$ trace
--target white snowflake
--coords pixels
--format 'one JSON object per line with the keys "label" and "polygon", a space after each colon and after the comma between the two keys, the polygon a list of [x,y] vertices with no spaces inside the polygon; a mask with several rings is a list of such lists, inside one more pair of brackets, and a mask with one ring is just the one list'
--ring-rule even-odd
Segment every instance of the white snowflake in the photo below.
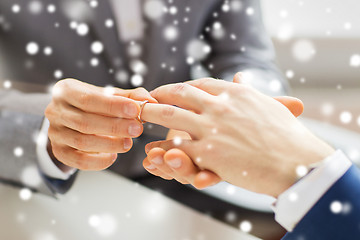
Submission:
{"label": "white snowflake", "polygon": [[326,116],[331,116],[334,112],[334,105],[330,103],[324,103],[323,105],[322,103],[321,110],[322,114]]}
{"label": "white snowflake", "polygon": [[32,0],[34,1],[30,1],[28,5],[28,9],[30,13],[36,15],[41,13],[43,9],[43,5],[42,2],[41,2],[37,0]]}
{"label": "white snowflake", "polygon": [[129,77],[128,73],[124,70],[118,70],[115,75],[115,77],[116,81],[122,84],[128,83],[127,82],[129,78]]}
{"label": "white snowflake", "polygon": [[245,220],[241,222],[239,226],[240,230],[243,232],[249,233],[252,229],[252,225],[251,222],[250,222],[246,220]]}
{"label": "white snowflake", "polygon": [[134,87],[138,87],[142,85],[143,83],[143,78],[142,76],[138,74],[134,74],[131,78],[131,83]]}
{"label": "white snowflake", "polygon": [[242,10],[243,5],[241,1],[239,0],[232,0],[234,1],[230,1],[231,9],[233,12],[238,12]]}
{"label": "white snowflake", "polygon": [[106,19],[105,22],[105,26],[108,28],[112,28],[114,25],[114,21],[111,19]]}
{"label": "white snowflake", "polygon": [[47,7],[47,11],[50,13],[54,13],[56,10],[56,6],[52,4],[49,4]]}
{"label": "white snowflake", "polygon": [[137,74],[144,75],[147,73],[147,66],[140,60],[133,60],[132,62],[131,60],[130,66],[131,70],[135,73]]}
{"label": "white snowflake", "polygon": [[57,79],[61,79],[63,76],[63,72],[60,70],[58,69],[54,71],[54,77]]}
{"label": "white snowflake", "polygon": [[47,46],[46,46],[43,51],[45,55],[49,56],[50,55],[51,55],[53,51],[51,47]]}
{"label": "white snowflake", "polygon": [[339,201],[333,201],[332,203],[331,201],[330,208],[331,212],[335,214],[338,214],[342,212],[343,208],[343,204]]}
{"label": "white snowflake", "polygon": [[234,195],[236,191],[236,188],[232,185],[230,185],[226,187],[226,193],[230,195]]}
{"label": "white snowflake", "polygon": [[316,52],[315,47],[312,41],[304,39],[303,39],[295,42],[292,47],[292,53],[295,59],[301,62],[306,62],[312,59],[314,56]]}
{"label": "white snowflake", "polygon": [[90,3],[89,3],[92,8],[96,8],[98,5],[98,1],[96,0],[91,0]]}
{"label": "white snowflake", "polygon": [[228,3],[224,3],[222,6],[222,11],[227,12],[229,12],[230,8],[229,4]]}
{"label": "white snowflake", "polygon": [[35,42],[29,42],[26,46],[26,50],[29,55],[36,55],[38,53],[39,49],[39,45]]}
{"label": "white snowflake", "polygon": [[294,70],[287,70],[286,73],[286,77],[290,79],[292,79],[295,75],[296,74],[292,71]]}
{"label": "white snowflake", "polygon": [[11,9],[12,9],[12,12],[14,13],[18,13],[22,10],[21,9],[20,5],[16,4],[14,4]]}
{"label": "white snowflake", "polygon": [[281,25],[280,25],[277,32],[277,38],[282,41],[287,41],[293,37],[294,31],[293,25],[289,23],[285,23]]}
{"label": "white snowflake", "polygon": [[42,179],[39,172],[37,167],[35,166],[29,166],[25,168],[24,169],[21,173],[20,178],[22,183],[25,185],[32,187],[37,187],[41,184],[42,180]]}
{"label": "white snowflake", "polygon": [[360,55],[358,54],[353,54],[350,58],[350,62],[349,62],[351,67],[356,67],[354,68],[359,67],[360,67]]}
{"label": "white snowflake", "polygon": [[163,2],[160,0],[153,0],[151,1],[146,1],[144,5],[144,13],[146,17],[152,20],[155,20],[161,18],[164,12],[163,10],[164,8]]}
{"label": "white snowflake", "polygon": [[24,188],[19,191],[19,195],[20,199],[24,201],[28,201],[30,200],[32,196],[32,192],[31,190],[27,188]]}
{"label": "white snowflake", "polygon": [[3,87],[6,89],[10,89],[12,86],[12,82],[9,80],[5,80],[3,83]]}
{"label": "white snowflake", "polygon": [[352,24],[350,22],[346,22],[345,24],[344,22],[344,29],[346,30],[350,30],[352,28]]}
{"label": "white snowflake", "polygon": [[99,65],[99,61],[98,58],[94,58],[96,57],[90,59],[90,65],[93,67],[97,67]]}
{"label": "white snowflake", "polygon": [[17,148],[14,148],[13,153],[17,158],[18,156],[18,158],[23,156],[24,151],[22,147],[16,147]]}
{"label": "white snowflake", "polygon": [[229,211],[231,212],[226,213],[225,217],[226,221],[231,223],[235,222],[236,218],[237,220],[237,214],[235,212]]}
{"label": "white snowflake", "polygon": [[298,194],[295,192],[291,192],[288,197],[289,201],[294,202],[298,200]]}
{"label": "white snowflake", "polygon": [[91,51],[95,54],[101,54],[103,52],[104,48],[103,44],[101,43],[103,42],[98,41],[94,41],[91,45]]}
{"label": "white snowflake", "polygon": [[303,165],[300,165],[296,167],[296,173],[298,178],[301,178],[305,176],[308,172],[308,171],[307,167]]}
{"label": "white snowflake", "polygon": [[172,15],[176,15],[178,11],[176,7],[175,6],[171,6],[169,9],[169,13]]}
{"label": "white snowflake", "polygon": [[85,23],[81,23],[76,26],[76,31],[79,36],[86,36],[88,34],[89,30],[89,26]]}
{"label": "white snowflake", "polygon": [[277,93],[275,92],[280,92],[281,88],[282,90],[282,85],[280,81],[276,79],[274,79],[269,82],[269,87],[270,91],[274,92]]}
{"label": "white snowflake", "polygon": [[347,111],[343,111],[340,115],[340,121],[344,124],[349,124],[352,120],[352,115],[351,113]]}
{"label": "white snowflake", "polygon": [[173,41],[176,40],[179,34],[178,28],[174,27],[176,26],[169,26],[165,27],[164,30],[163,34],[165,39],[169,41]]}
{"label": "white snowflake", "polygon": [[75,21],[71,21],[69,25],[71,29],[76,29],[78,25],[79,24]]}
{"label": "white snowflake", "polygon": [[182,138],[180,137],[176,137],[178,136],[174,137],[173,142],[175,146],[177,146],[181,145],[182,141]]}
{"label": "white snowflake", "polygon": [[255,14],[253,13],[255,12],[253,8],[252,7],[248,7],[246,10],[246,14],[250,16]]}
{"label": "white snowflake", "polygon": [[103,89],[105,95],[108,96],[113,96],[115,93],[115,88],[113,86],[109,85],[107,87],[106,85]]}
{"label": "white snowflake", "polygon": [[198,61],[205,59],[211,51],[211,47],[205,41],[197,39],[192,39],[194,40],[189,41],[186,47],[186,51],[187,55],[193,59],[193,60]]}
{"label": "white snowflake", "polygon": [[220,22],[217,21],[213,23],[212,30],[212,37],[216,39],[222,39],[225,35],[225,30]]}

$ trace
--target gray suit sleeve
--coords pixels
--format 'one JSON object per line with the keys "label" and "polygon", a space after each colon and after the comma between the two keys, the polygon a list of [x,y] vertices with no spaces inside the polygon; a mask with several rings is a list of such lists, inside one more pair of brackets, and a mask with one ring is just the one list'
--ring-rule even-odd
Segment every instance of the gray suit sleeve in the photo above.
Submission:
{"label": "gray suit sleeve", "polygon": [[[240,11],[235,11],[231,10],[227,12],[222,11],[220,3],[218,11],[218,18],[212,18],[207,24],[213,29],[206,34],[212,49],[211,55],[206,64],[212,75],[219,78],[231,81],[234,74],[239,71],[247,71],[246,77],[251,85],[263,92],[270,95],[281,95],[286,93],[289,89],[286,81],[276,66],[275,61],[275,54],[272,42],[265,29],[262,19],[260,1],[258,0],[243,0]],[[216,21],[222,25],[223,37],[218,38],[214,37],[214,24]]]}
{"label": "gray suit sleeve", "polygon": [[33,190],[50,195],[54,192],[46,178],[40,172],[37,164],[36,143],[36,136],[41,126],[43,118],[43,113],[46,106],[50,100],[50,94],[27,94],[14,90],[4,90],[0,89],[0,151],[1,155],[0,160],[0,181],[19,187],[27,187]]}

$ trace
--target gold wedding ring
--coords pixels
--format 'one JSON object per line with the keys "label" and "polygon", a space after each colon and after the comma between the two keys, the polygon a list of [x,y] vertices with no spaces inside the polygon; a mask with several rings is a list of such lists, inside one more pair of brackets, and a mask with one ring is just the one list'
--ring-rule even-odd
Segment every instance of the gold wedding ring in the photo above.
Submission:
{"label": "gold wedding ring", "polygon": [[144,108],[144,107],[146,104],[147,103],[150,101],[146,100],[141,102],[140,103],[140,110],[139,114],[137,118],[138,121],[142,124],[146,123],[146,121],[143,121],[141,118],[142,112]]}

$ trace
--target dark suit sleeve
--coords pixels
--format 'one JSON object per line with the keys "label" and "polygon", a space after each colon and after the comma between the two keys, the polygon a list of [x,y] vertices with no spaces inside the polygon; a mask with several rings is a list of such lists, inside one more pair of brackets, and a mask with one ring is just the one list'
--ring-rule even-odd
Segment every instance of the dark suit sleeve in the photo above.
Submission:
{"label": "dark suit sleeve", "polygon": [[[360,239],[360,170],[353,165],[328,191],[314,206],[297,225],[293,231],[284,236],[283,240],[305,240],[309,239],[313,240],[349,240]],[[342,205],[342,211],[339,213],[333,213],[330,208],[331,204],[335,201],[339,201]]]}
{"label": "dark suit sleeve", "polygon": [[[288,84],[276,66],[275,61],[275,54],[272,42],[265,29],[262,19],[260,1],[258,0],[242,0],[241,10],[237,11],[231,11],[225,12],[221,9],[223,0],[216,10],[219,16],[215,19],[211,13],[207,26],[212,28],[215,22],[219,23],[223,26],[224,36],[218,39],[212,37],[213,29],[206,34],[206,38],[209,42],[212,50],[210,58],[204,63],[208,67],[209,65],[213,66],[207,69],[211,70],[211,74],[215,77],[231,81],[234,74],[239,71],[250,70],[253,76],[251,84],[259,90],[270,95],[280,95],[285,94],[288,90]],[[272,91],[269,83],[274,80],[279,81],[281,88],[276,92]],[[248,14],[249,11],[253,11],[253,14]]]}

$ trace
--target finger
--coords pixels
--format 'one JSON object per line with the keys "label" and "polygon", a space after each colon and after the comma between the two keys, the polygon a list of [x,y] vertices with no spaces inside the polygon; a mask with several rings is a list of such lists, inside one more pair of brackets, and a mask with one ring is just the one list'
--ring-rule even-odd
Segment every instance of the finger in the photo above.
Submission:
{"label": "finger", "polygon": [[157,167],[151,163],[149,162],[148,158],[145,158],[143,161],[143,167],[150,173],[154,175],[162,178],[166,180],[171,180],[174,178],[166,174],[157,169]]}
{"label": "finger", "polygon": [[200,172],[200,170],[193,162],[188,155],[181,150],[179,149],[173,148],[175,149],[171,149],[164,154],[164,158],[166,165],[168,165],[171,170],[178,176],[186,180],[193,185],[196,174]]}
{"label": "finger", "polygon": [[133,120],[121,118],[109,117],[91,113],[84,112],[78,109],[71,106],[64,106],[62,113],[60,118],[52,119],[52,122],[63,125],[67,127],[85,134],[94,134],[111,136],[124,137],[138,137],[143,131],[143,126],[137,120]]}
{"label": "finger", "polygon": [[162,172],[170,176],[174,177],[172,168],[169,167],[164,161],[164,155],[166,152],[164,149],[160,148],[152,148],[147,154],[147,158],[150,163],[154,165],[158,169]]}
{"label": "finger", "polygon": [[125,93],[125,94],[121,96],[123,96],[139,101],[143,101],[147,100],[151,103],[158,103],[158,101],[154,98],[151,95],[145,88],[137,88],[132,90],[128,90],[118,89],[124,91]]}
{"label": "finger", "polygon": [[227,81],[210,78],[204,78],[200,79],[184,82],[190,85],[200,89],[212,95],[216,95],[216,96],[228,91],[228,90],[234,88],[232,87],[237,86],[239,85],[234,85],[234,83],[228,82]]}
{"label": "finger", "polygon": [[130,150],[133,144],[131,138],[123,138],[106,136],[85,134],[76,131],[65,127],[55,129],[57,128],[49,128],[49,136],[51,141],[60,144],[66,145],[78,150],[86,152],[91,152],[114,153],[124,153]]}
{"label": "finger", "polygon": [[296,117],[300,116],[303,112],[304,108],[304,106],[301,100],[298,99],[293,97],[283,96],[279,96],[281,97],[275,97],[273,98],[281,103],[290,110],[291,113]]}
{"label": "finger", "polygon": [[194,176],[194,181],[193,186],[197,188],[198,189],[204,189],[204,188],[212,186],[222,181],[222,179],[216,174],[210,171],[206,170],[203,170],[196,174],[195,178]]}
{"label": "finger", "polygon": [[203,108],[212,101],[212,96],[205,92],[197,88],[185,83],[177,83],[175,84],[170,84],[162,86],[158,88],[151,92],[151,95],[158,100],[159,103],[167,104],[171,105],[175,105],[185,109],[192,110],[196,112],[202,112]]}
{"label": "finger", "polygon": [[147,122],[156,124],[161,125],[167,128],[188,132],[191,135],[197,137],[197,138],[201,136],[201,130],[200,126],[204,124],[201,115],[174,106],[161,104],[155,104],[149,103],[144,106],[141,116],[141,119]]}
{"label": "finger", "polygon": [[86,112],[99,114],[109,116],[128,118],[134,118],[138,116],[140,109],[139,105],[133,100],[126,97],[116,95],[108,94],[98,88],[82,82],[75,80],[72,79],[68,80],[64,80],[57,83],[54,88],[57,93],[54,95],[54,99],[60,99],[64,100],[71,105],[82,110]]}
{"label": "finger", "polygon": [[53,144],[52,149],[54,156],[60,161],[66,165],[75,168],[82,170],[92,170],[92,171],[105,169],[111,166],[115,161],[117,157],[117,153],[89,153],[77,150],[72,148],[68,146],[64,146]]}
{"label": "finger", "polygon": [[173,148],[177,148],[181,150],[189,156],[190,158],[195,159],[197,151],[195,150],[198,148],[197,141],[193,140],[180,140],[182,141],[174,140],[167,140],[163,141],[159,141],[153,142],[148,143],[145,147],[145,153],[149,153],[151,149],[156,148],[161,148],[166,151],[167,151]]}
{"label": "finger", "polygon": [[234,75],[233,79],[233,83],[242,83],[243,76],[242,72],[238,72]]}

